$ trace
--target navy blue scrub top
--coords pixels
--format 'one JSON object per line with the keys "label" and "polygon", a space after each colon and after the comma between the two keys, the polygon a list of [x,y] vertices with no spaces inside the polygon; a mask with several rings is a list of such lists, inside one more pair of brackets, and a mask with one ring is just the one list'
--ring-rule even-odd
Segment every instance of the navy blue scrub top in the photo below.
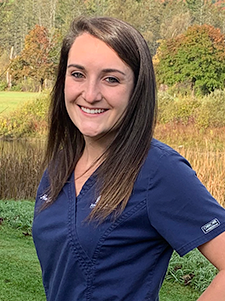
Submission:
{"label": "navy blue scrub top", "polygon": [[75,193],[74,174],[73,172],[60,193],[54,204],[39,213],[39,209],[42,203],[48,201],[46,190],[49,184],[46,171],[38,188],[33,225],[33,238],[42,270],[43,282],[48,301],[73,301],[77,300],[108,301],[140,301],[144,300],[157,301],[159,291],[163,281],[171,255],[174,249],[182,256],[191,250],[208,241],[225,231],[225,211],[215,200],[201,183],[187,161],[175,151],[161,142],[153,139],[149,153],[140,171],[127,206],[118,219],[114,222],[109,216],[99,227],[94,221],[89,223],[85,220],[101,196],[96,195],[96,179],[93,174],[84,185],[78,197]]}

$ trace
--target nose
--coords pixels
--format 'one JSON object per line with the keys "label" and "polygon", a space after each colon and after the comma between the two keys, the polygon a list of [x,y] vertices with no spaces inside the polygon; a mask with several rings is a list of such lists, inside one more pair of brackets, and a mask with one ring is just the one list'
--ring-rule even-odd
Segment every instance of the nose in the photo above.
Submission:
{"label": "nose", "polygon": [[87,80],[84,86],[84,89],[82,95],[85,100],[89,103],[94,103],[100,101],[102,98],[101,90],[100,85],[100,83],[95,80]]}

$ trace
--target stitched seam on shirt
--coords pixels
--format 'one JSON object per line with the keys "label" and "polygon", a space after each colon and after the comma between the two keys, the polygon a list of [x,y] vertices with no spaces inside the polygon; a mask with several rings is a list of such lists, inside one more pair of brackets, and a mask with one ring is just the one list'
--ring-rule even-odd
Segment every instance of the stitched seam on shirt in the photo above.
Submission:
{"label": "stitched seam on shirt", "polygon": [[[120,225],[125,221],[131,216],[139,210],[140,210],[146,207],[146,199],[145,199],[139,203],[134,207],[127,212],[123,214],[107,229],[103,235],[99,240],[96,248],[92,258],[93,258],[93,262],[95,265],[102,246],[104,242],[106,239],[114,229]],[[87,300],[91,300],[91,297],[92,294],[94,290],[95,286],[93,285],[93,281],[95,277],[96,272],[96,268],[93,272],[92,279],[92,285],[89,290],[89,294],[88,296],[90,299]]]}
{"label": "stitched seam on shirt", "polygon": [[[149,273],[148,276],[151,279],[147,280],[147,281],[149,288],[149,290],[147,294],[146,295],[144,300],[147,301],[151,301],[152,299],[152,295],[153,293],[151,289],[152,277],[154,276],[155,272],[155,268],[157,264],[157,261],[155,260],[154,264],[153,264]],[[158,250],[158,254],[161,254],[161,250],[162,249]]]}
{"label": "stitched seam on shirt", "polygon": [[107,229],[99,240],[93,255],[93,259],[95,263],[97,259],[97,257],[104,242],[109,235],[113,230],[124,222],[131,216],[139,210],[140,210],[146,206],[146,199],[144,199],[134,207],[127,212],[123,214]]}
{"label": "stitched seam on shirt", "polygon": [[69,242],[75,261],[77,261],[80,267],[86,278],[86,289],[85,293],[86,297],[86,300],[90,300],[91,290],[93,279],[94,269],[93,264],[89,258],[81,247],[77,240],[76,236],[74,232],[76,227],[72,227],[73,223],[73,218],[75,210],[75,208],[72,195],[71,186],[70,184],[68,188],[69,200],[68,221],[68,230]]}
{"label": "stitched seam on shirt", "polygon": [[[86,301],[91,300],[91,296],[93,292],[93,283],[95,271],[95,267],[92,261],[83,249],[78,240],[76,230],[75,223],[75,219],[73,222],[75,211],[75,206],[74,197],[72,189],[74,187],[73,182],[70,182],[68,186],[69,207],[68,214],[68,230],[69,242],[72,252],[74,258],[77,262],[80,267],[81,270],[84,274],[86,278],[86,287],[85,294],[86,298],[85,299]],[[90,180],[87,186],[86,184],[86,189],[82,190],[80,195],[82,195],[82,196],[92,187],[94,183],[94,179],[93,178],[91,182]],[[73,175],[73,181],[74,179],[74,173]],[[88,190],[87,188],[88,185]]]}
{"label": "stitched seam on shirt", "polygon": [[92,288],[93,279],[94,271],[93,263],[92,262],[81,247],[77,240],[77,235],[75,235],[75,227],[72,227],[73,223],[72,221],[74,216],[75,208],[72,195],[71,186],[70,184],[68,188],[69,200],[68,221],[68,230],[69,242],[75,261],[77,261],[82,271],[85,275],[86,279],[86,292],[85,290],[86,301],[91,300]]}

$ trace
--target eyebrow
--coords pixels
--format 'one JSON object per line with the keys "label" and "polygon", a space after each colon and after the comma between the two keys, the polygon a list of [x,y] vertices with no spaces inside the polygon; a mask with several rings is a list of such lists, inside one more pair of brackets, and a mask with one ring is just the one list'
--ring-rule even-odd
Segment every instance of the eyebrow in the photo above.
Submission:
{"label": "eyebrow", "polygon": [[[120,70],[111,68],[105,68],[107,69],[103,69],[102,72],[105,73],[117,72],[120,73],[125,76],[126,74]],[[77,68],[81,70],[85,70],[86,69],[82,66],[77,64],[71,64],[66,67],[69,68],[73,67]]]}
{"label": "eyebrow", "polygon": [[82,66],[77,64],[71,64],[66,67],[68,68],[73,67],[83,70],[84,70],[86,69]]}

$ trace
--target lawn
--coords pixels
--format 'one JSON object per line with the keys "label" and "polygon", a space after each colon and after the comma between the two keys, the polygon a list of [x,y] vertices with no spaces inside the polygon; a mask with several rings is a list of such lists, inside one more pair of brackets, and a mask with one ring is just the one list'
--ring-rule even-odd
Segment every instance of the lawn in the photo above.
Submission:
{"label": "lawn", "polygon": [[[0,271],[0,289],[1,287],[0,301],[46,301],[41,279],[41,271],[31,236],[31,229],[34,201],[10,201],[0,201]],[[189,258],[185,255],[183,259],[174,253],[169,270],[160,293],[160,301],[191,301],[197,300],[202,289],[202,284],[208,286],[208,272],[212,277],[213,269],[206,261],[202,260],[203,256],[195,250],[189,253]],[[194,277],[195,281],[189,285],[185,286],[182,282],[182,277],[190,272],[195,273],[196,277]],[[181,267],[176,273],[177,266]]]}
{"label": "lawn", "polygon": [[39,94],[40,93],[26,92],[12,92],[0,91],[0,114],[6,114],[17,109],[20,105],[28,101],[35,99]]}
{"label": "lawn", "polygon": [[0,277],[0,286],[1,288],[0,301],[44,301],[45,299],[44,291],[42,286],[41,277],[41,270],[36,255],[31,236],[25,236],[22,231],[17,230],[6,226],[1,226],[0,231],[0,268],[1,272]]}

